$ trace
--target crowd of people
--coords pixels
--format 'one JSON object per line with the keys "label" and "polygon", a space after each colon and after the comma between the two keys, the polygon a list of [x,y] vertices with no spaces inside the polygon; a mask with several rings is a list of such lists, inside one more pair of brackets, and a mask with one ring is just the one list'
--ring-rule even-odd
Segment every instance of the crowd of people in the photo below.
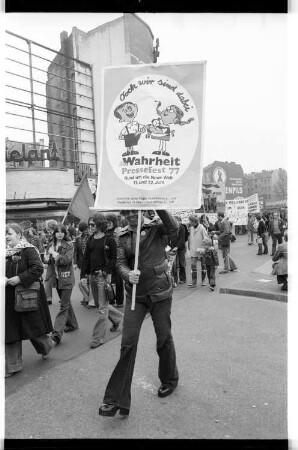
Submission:
{"label": "crowd of people", "polygon": [[[206,286],[207,281],[212,292],[216,286],[216,270],[219,266],[219,249],[222,255],[223,267],[219,274],[236,271],[237,267],[230,255],[231,244],[234,235],[232,222],[221,212],[217,212],[217,220],[213,225],[206,214],[201,215],[191,214],[188,218],[188,223],[183,223],[179,215],[173,215],[168,211],[142,211],[141,217],[138,265],[136,270],[135,263],[138,217],[138,211],[126,209],[118,214],[97,212],[86,221],[80,221],[75,232],[71,233],[69,227],[51,220],[45,230],[39,234],[31,228],[24,232],[18,223],[6,224],[6,267],[5,284],[6,288],[5,335],[5,377],[9,377],[22,369],[22,341],[29,339],[38,353],[47,358],[53,347],[61,342],[64,333],[76,331],[79,325],[72,303],[72,293],[75,282],[75,271],[79,270],[79,288],[83,295],[82,306],[87,307],[93,303],[99,314],[93,328],[90,348],[94,349],[105,343],[108,330],[115,332],[122,326],[122,335],[120,357],[106,387],[103,404],[99,409],[99,415],[112,416],[118,412],[128,416],[131,403],[131,385],[141,325],[147,313],[151,315],[156,335],[159,360],[158,374],[161,384],[157,394],[161,397],[169,396],[178,385],[178,372],[170,319],[173,287],[187,283],[186,260],[190,258],[191,278],[188,285],[190,289],[197,288],[199,264],[201,285]],[[276,275],[282,290],[287,290],[287,225],[277,212],[267,219],[260,214],[248,214],[247,226],[248,246],[257,243],[258,250],[257,255],[268,254],[268,238],[272,238],[271,254],[273,262],[272,274]],[[38,309],[21,312],[14,310],[17,286],[22,287],[27,303],[37,296],[39,305]],[[59,300],[59,311],[53,324],[49,308],[52,303],[52,290],[57,289]],[[114,286],[115,299],[109,297],[108,288]],[[132,307],[134,285],[136,285],[134,311]],[[32,290],[33,283],[38,285],[36,291]]]}

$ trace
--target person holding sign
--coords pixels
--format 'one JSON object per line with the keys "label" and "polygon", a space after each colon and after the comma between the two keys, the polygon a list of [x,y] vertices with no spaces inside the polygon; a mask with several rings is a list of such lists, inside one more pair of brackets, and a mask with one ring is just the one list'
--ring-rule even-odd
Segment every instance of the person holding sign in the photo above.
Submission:
{"label": "person holding sign", "polygon": [[[150,220],[142,215],[141,218],[138,269],[134,271],[138,221],[138,211],[128,210],[121,212],[127,220],[128,224],[119,234],[117,242],[117,270],[125,281],[126,297],[121,346],[120,358],[109,380],[104,396],[104,403],[99,409],[99,415],[106,416],[114,416],[119,409],[120,415],[128,415],[131,403],[131,387],[140,329],[147,312],[151,314],[157,339],[157,351],[159,358],[159,364],[158,375],[162,384],[158,390],[158,397],[165,397],[171,394],[178,385],[178,372],[176,364],[176,356],[174,343],[171,331],[171,322],[172,286],[168,271],[168,264],[165,257],[164,242],[164,237],[178,231],[178,225],[176,221],[168,211],[162,210],[156,211],[161,220]],[[132,299],[133,285],[136,285],[136,296],[135,309],[132,308]]]}

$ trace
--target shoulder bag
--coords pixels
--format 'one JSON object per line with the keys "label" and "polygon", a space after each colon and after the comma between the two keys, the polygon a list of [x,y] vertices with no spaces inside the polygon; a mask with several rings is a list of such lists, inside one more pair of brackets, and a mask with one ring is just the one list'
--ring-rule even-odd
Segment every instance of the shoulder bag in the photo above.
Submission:
{"label": "shoulder bag", "polygon": [[[21,284],[15,285],[15,303],[14,308],[16,312],[26,312],[35,311],[39,309],[40,289],[40,281],[35,281],[29,287],[25,287]],[[15,272],[17,272],[18,265]]]}
{"label": "shoulder bag", "polygon": [[14,308],[16,312],[27,312],[39,310],[40,284],[38,280],[37,282],[33,282],[30,286],[26,287],[20,284],[15,286],[15,304]]}

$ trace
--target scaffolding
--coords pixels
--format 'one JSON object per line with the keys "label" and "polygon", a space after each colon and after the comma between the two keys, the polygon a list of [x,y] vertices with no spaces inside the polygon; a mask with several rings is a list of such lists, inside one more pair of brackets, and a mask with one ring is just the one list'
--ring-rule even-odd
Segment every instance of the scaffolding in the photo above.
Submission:
{"label": "scaffolding", "polygon": [[88,177],[97,177],[97,170],[92,69],[91,65],[72,57],[72,47],[69,43],[59,52],[6,30],[6,68],[5,72],[6,76],[6,118],[5,122],[6,130],[6,168],[31,168],[42,167],[69,168],[74,170],[76,184],[86,172]]}

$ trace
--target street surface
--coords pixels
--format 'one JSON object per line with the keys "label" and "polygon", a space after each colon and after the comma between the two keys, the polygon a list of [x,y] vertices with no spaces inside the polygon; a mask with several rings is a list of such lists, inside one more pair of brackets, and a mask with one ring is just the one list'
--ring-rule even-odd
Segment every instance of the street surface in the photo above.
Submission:
{"label": "street surface", "polygon": [[[180,285],[173,291],[172,326],[180,378],[179,385],[172,395],[166,398],[158,398],[157,391],[160,384],[157,374],[158,359],[155,349],[155,336],[150,316],[146,317],[141,332],[132,387],[132,403],[129,419],[118,415],[112,418],[98,416],[98,408],[101,404],[106,384],[119,356],[121,332],[109,333],[106,344],[92,351],[89,347],[93,325],[96,321],[96,309],[87,309],[80,304],[82,296],[76,285],[73,291],[72,301],[80,328],[72,333],[64,334],[62,343],[54,348],[47,360],[42,360],[29,341],[23,342],[23,371],[5,380],[5,437],[17,439],[68,439],[73,438],[110,439],[287,439],[287,311],[286,294],[283,301],[266,298],[237,295],[220,291],[248,280],[251,288],[258,284],[271,285],[266,289],[280,294],[280,288],[271,274],[271,257],[267,255],[256,256],[256,245],[248,246],[246,236],[237,236],[236,242],[231,245],[231,255],[239,269],[236,273],[218,274],[216,292],[211,292],[207,286],[190,289],[185,285]],[[59,308],[57,293],[50,308],[53,321]],[[188,259],[188,280],[190,263]],[[269,240],[269,253],[272,248]]]}

